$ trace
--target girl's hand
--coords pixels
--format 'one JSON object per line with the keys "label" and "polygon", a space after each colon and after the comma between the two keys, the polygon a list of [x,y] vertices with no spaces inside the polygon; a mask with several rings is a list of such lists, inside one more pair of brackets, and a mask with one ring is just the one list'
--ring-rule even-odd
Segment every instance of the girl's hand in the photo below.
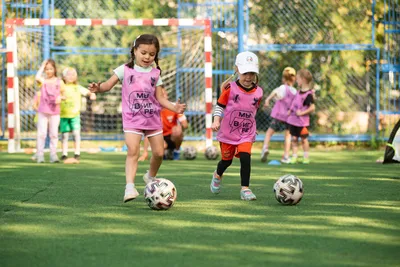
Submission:
{"label": "girl's hand", "polygon": [[303,115],[302,112],[303,111],[297,110],[296,113],[297,116],[302,116]]}
{"label": "girl's hand", "polygon": [[88,88],[91,92],[92,93],[96,93],[100,91],[100,86],[101,82],[96,82],[98,83],[90,83],[88,87]]}
{"label": "girl's hand", "polygon": [[55,104],[60,104],[62,99],[62,96],[57,96],[55,102]]}
{"label": "girl's hand", "polygon": [[175,104],[175,112],[179,114],[181,114],[185,111],[186,107],[186,104],[182,104],[181,105],[180,100],[179,98]]}
{"label": "girl's hand", "polygon": [[266,100],[263,107],[266,108],[270,107],[269,106],[269,101]]}
{"label": "girl's hand", "polygon": [[96,100],[96,94],[94,93],[90,93],[90,95],[89,99],[93,101]]}
{"label": "girl's hand", "polygon": [[215,122],[213,122],[211,127],[213,131],[219,131],[220,127],[220,121],[216,120],[213,121]]}

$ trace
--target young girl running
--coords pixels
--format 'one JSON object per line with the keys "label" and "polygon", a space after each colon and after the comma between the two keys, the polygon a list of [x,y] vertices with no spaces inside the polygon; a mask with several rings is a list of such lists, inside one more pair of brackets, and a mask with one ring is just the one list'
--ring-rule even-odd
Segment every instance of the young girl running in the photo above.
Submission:
{"label": "young girl running", "polygon": [[[120,66],[114,70],[114,74],[106,82],[92,83],[89,86],[89,90],[94,93],[103,93],[109,91],[120,81],[122,84],[122,112],[123,128],[125,136],[125,141],[128,148],[125,166],[126,176],[126,183],[125,194],[123,200],[125,202],[135,199],[139,195],[134,183],[138,165],[138,161],[142,136],[148,137],[152,152],[152,156],[150,160],[150,167],[143,177],[146,184],[154,180],[163,160],[164,150],[164,143],[162,127],[160,116],[161,106],[177,113],[183,113],[186,107],[186,104],[181,104],[178,99],[177,104],[170,103],[163,93],[162,82],[160,75],[161,71],[158,57],[160,50],[159,40],[154,35],[144,34],[136,38],[131,49],[131,60],[126,64]],[[156,68],[152,68],[153,63],[156,63]]]}
{"label": "young girl running", "polygon": [[289,128],[286,122],[288,115],[288,110],[295,96],[297,91],[293,86],[296,80],[296,72],[294,68],[290,67],[286,67],[282,74],[282,85],[272,91],[270,95],[265,100],[264,108],[269,107],[269,102],[274,98],[278,100],[275,103],[271,113],[272,121],[266,133],[262,150],[261,157],[261,162],[266,162],[269,152],[269,146],[270,140],[273,134],[277,131],[284,129],[284,152],[283,156],[281,160],[282,163],[290,163],[289,154],[291,139]]}
{"label": "young girl running", "polygon": [[[235,69],[238,73],[239,80],[230,82],[228,86],[224,86],[222,93],[218,100],[214,113],[214,121],[211,128],[215,131],[218,131],[217,138],[220,142],[221,155],[222,159],[218,163],[217,168],[212,177],[210,188],[212,193],[216,194],[220,193],[222,177],[227,168],[231,165],[234,156],[240,158],[241,168],[240,170],[241,184],[240,196],[242,200],[255,200],[257,196],[249,189],[251,168],[251,152],[252,144],[255,140],[256,132],[256,125],[255,116],[263,95],[263,89],[257,85],[259,69],[258,60],[257,56],[253,53],[249,52],[243,52],[238,54],[236,58]],[[223,121],[221,118],[224,113]]]}
{"label": "young girl running", "polygon": [[313,79],[312,74],[307,69],[302,69],[298,71],[296,78],[297,83],[300,88],[299,92],[295,97],[292,103],[288,113],[289,115],[287,121],[289,125],[290,133],[292,136],[292,157],[289,163],[297,163],[298,139],[301,138],[302,145],[304,154],[303,160],[303,164],[309,164],[309,143],[308,139],[309,133],[308,127],[310,124],[310,115],[315,109],[315,101],[313,87]]}
{"label": "young girl running", "polygon": [[[44,151],[46,135],[49,127],[50,145],[50,162],[53,163],[60,162],[57,155],[58,133],[58,129],[60,121],[60,105],[64,92],[64,84],[62,80],[57,77],[57,71],[55,61],[51,59],[48,59],[43,62],[35,77],[37,81],[42,84],[39,104],[38,108],[37,139],[37,163],[44,163]],[[44,70],[45,78],[42,77]]]}
{"label": "young girl running", "polygon": [[78,78],[77,71],[73,68],[69,67],[64,69],[62,74],[65,85],[65,100],[61,102],[60,123],[60,130],[62,134],[62,156],[61,160],[65,161],[68,157],[68,146],[69,132],[73,131],[72,132],[74,137],[74,159],[79,163],[80,157],[81,126],[80,119],[80,113],[82,96],[89,96],[91,100],[96,100],[96,95],[92,93],[86,88],[77,83]]}

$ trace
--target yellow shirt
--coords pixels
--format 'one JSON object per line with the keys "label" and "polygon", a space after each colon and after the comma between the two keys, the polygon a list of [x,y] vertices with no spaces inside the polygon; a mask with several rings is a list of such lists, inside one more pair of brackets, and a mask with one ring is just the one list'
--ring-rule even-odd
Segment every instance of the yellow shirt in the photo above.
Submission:
{"label": "yellow shirt", "polygon": [[61,103],[61,107],[60,116],[62,118],[72,118],[76,117],[80,115],[81,103],[82,99],[80,98],[83,96],[87,96],[90,92],[88,89],[78,84],[65,84],[64,89],[65,87],[64,93],[65,101],[64,99]]}

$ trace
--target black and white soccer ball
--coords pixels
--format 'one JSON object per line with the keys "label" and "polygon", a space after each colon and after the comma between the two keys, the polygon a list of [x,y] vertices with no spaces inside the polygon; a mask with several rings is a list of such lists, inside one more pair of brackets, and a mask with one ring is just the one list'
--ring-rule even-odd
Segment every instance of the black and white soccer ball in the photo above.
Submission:
{"label": "black and white soccer ball", "polygon": [[303,184],[301,180],[296,176],[291,174],[287,174],[280,177],[275,183],[273,189],[276,198],[278,202],[284,205],[295,205],[300,202],[303,196],[304,192]]}
{"label": "black and white soccer ball", "polygon": [[192,146],[188,146],[183,149],[183,155],[184,159],[189,160],[194,160],[197,156],[197,152],[196,148]]}
{"label": "black and white soccer ball", "polygon": [[216,160],[219,156],[219,150],[214,146],[209,146],[211,147],[207,147],[205,151],[205,155],[206,159],[211,160]]}
{"label": "black and white soccer ball", "polygon": [[177,191],[174,185],[170,180],[163,178],[157,178],[152,182],[147,184],[145,188],[144,195],[145,200],[149,207],[154,210],[167,210],[171,208],[174,204],[176,200],[177,196]]}

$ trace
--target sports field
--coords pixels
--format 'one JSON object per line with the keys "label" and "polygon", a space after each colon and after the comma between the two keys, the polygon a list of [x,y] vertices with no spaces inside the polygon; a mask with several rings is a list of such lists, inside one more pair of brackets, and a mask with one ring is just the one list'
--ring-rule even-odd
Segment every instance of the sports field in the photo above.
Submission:
{"label": "sports field", "polygon": [[[399,164],[384,165],[375,163],[376,159],[383,155],[382,151],[362,151],[310,152],[312,163],[308,165],[286,165],[274,166],[263,164],[259,161],[259,154],[253,155],[251,187],[259,199],[252,202],[243,202],[239,196],[239,161],[235,160],[224,177],[222,192],[218,195],[212,195],[209,189],[209,182],[217,161],[208,161],[201,155],[194,161],[169,161],[163,163],[158,176],[173,180],[178,192],[178,198],[174,207],[168,211],[155,211],[148,209],[141,194],[134,202],[123,204],[125,155],[121,153],[82,154],[81,165],[47,164],[39,165],[31,162],[29,155],[0,153],[0,266],[52,266],[207,266],[399,266],[400,232],[400,168]],[[303,181],[305,188],[304,199],[296,206],[282,206],[275,199],[271,189],[278,176],[288,173],[296,174]],[[146,162],[140,164],[136,183],[142,195],[144,183],[141,178],[148,166]],[[270,153],[270,159],[279,159],[281,151]]]}

